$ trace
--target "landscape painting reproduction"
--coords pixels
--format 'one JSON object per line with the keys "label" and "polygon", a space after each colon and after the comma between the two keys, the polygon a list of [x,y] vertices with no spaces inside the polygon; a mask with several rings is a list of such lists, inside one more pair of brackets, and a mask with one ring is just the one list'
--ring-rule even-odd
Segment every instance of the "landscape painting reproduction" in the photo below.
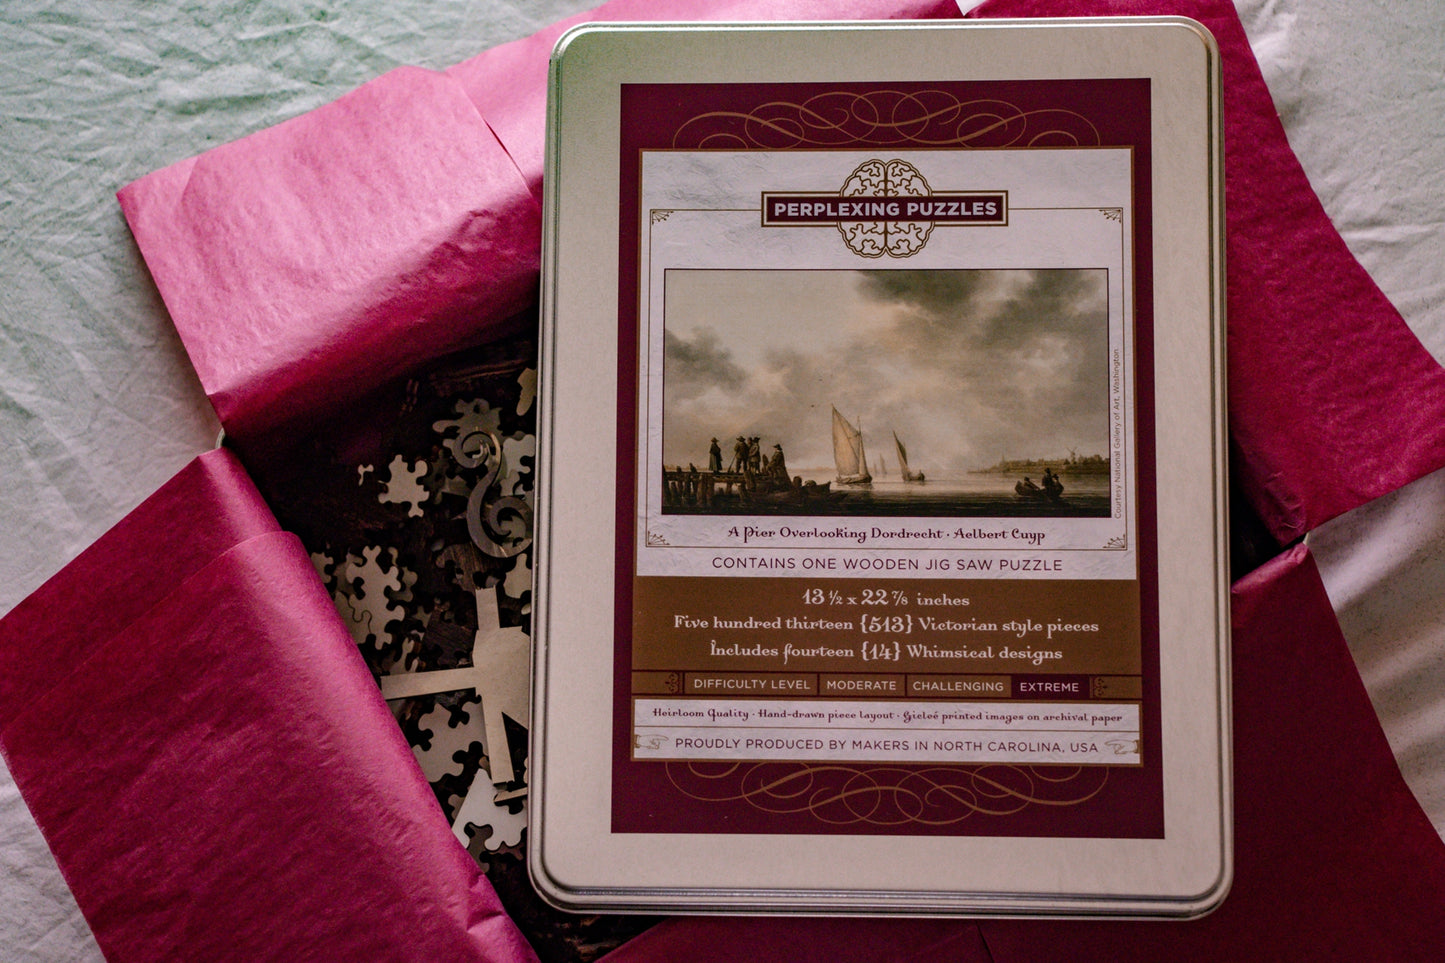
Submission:
{"label": "landscape painting reproduction", "polygon": [[882,516],[1107,517],[1110,513],[1110,409],[1108,272],[1104,269],[988,270],[673,270],[665,272],[661,486],[664,514],[753,514]]}

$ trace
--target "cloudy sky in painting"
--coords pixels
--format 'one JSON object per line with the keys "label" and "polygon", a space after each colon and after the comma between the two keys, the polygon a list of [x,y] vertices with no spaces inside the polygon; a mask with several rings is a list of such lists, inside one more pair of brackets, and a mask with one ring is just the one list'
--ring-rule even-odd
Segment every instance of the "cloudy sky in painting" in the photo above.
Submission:
{"label": "cloudy sky in painting", "polygon": [[718,436],[727,461],[736,435],[760,435],[765,452],[780,441],[792,470],[832,467],[830,405],[862,426],[871,464],[881,454],[894,465],[892,431],[908,445],[911,468],[934,473],[987,467],[1001,459],[1106,453],[1107,445],[1108,359],[1106,271],[1090,270],[826,271],[667,271],[665,284],[664,463],[706,465],[709,437]]}

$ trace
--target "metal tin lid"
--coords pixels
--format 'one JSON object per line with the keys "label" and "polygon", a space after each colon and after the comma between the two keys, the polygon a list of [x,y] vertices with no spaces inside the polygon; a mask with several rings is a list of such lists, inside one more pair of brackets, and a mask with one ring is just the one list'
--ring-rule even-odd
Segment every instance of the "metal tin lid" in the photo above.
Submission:
{"label": "metal tin lid", "polygon": [[776,913],[1197,916],[1222,900],[1230,878],[1221,179],[1216,47],[1202,26],[1179,18],[1081,21],[582,26],[562,37],[553,58],[546,175],[530,866],[539,891],[565,909]]}

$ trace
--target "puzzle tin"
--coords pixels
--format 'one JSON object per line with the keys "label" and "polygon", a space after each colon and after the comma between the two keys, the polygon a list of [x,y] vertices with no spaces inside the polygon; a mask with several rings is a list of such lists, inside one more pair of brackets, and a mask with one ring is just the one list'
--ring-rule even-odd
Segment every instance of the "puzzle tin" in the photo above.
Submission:
{"label": "puzzle tin", "polygon": [[538,891],[567,909],[758,913],[1195,916],[1217,906],[1231,879],[1221,177],[1217,51],[1204,28],[1179,18],[1070,21],[774,25],[588,25],[562,37],[551,65],[543,275],[530,866]]}

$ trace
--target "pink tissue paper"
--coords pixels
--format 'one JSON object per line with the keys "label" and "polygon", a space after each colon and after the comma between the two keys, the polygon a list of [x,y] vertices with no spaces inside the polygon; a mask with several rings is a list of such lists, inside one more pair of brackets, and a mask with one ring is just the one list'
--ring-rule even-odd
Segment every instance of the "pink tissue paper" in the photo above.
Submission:
{"label": "pink tissue paper", "polygon": [[0,747],[103,952],[111,961],[265,961],[404,960],[517,963],[536,959],[473,861],[456,839],[301,544],[278,526],[235,457],[221,449],[198,458],[0,623]]}
{"label": "pink tissue paper", "polygon": [[[297,541],[277,528],[233,456],[205,455],[0,623],[0,746],[107,956],[111,960],[531,959],[531,953],[452,834]],[[561,25],[439,73],[404,67],[317,111],[153,173],[120,191],[121,205],[203,383],[231,436],[256,449],[298,418],[321,417],[421,363],[500,332],[532,303],[538,276],[545,61]],[[1235,587],[1238,871],[1234,893],[1214,916],[1187,924],[902,921],[670,920],[615,953],[615,960],[756,958],[783,945],[799,960],[1417,958],[1442,942],[1445,851],[1395,770],[1306,552],[1296,548]],[[1184,14],[1206,23],[1224,55],[1232,449],[1241,490],[1280,542],[1445,464],[1445,375],[1342,245],[1293,157],[1232,6],[1225,0],[994,0],[976,15]],[[957,13],[949,1],[615,2],[582,19],[944,17]]]}
{"label": "pink tissue paper", "polygon": [[957,5],[946,0],[670,0],[621,0],[488,52],[443,73],[408,67],[391,71],[327,106],[160,170],[123,188],[117,197],[203,386],[228,433],[245,448],[279,427],[329,414],[425,361],[485,340],[534,301],[540,261],[540,200],[547,66],[552,44],[566,27],[584,20],[880,18],[956,16]]}

